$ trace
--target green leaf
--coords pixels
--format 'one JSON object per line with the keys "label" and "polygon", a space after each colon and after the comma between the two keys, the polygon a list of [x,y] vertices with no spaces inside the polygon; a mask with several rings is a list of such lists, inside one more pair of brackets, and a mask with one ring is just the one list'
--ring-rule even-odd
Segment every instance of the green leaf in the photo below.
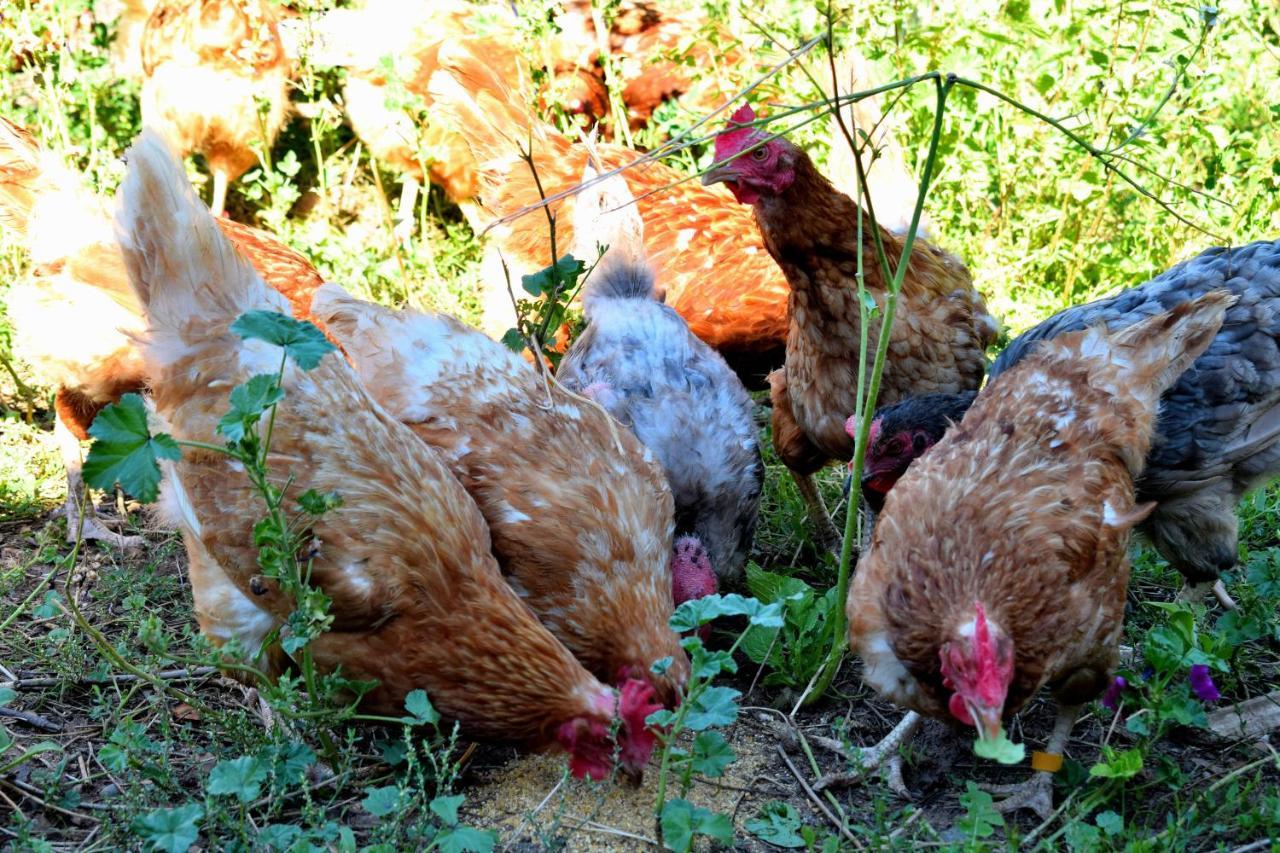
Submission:
{"label": "green leaf", "polygon": [[692,670],[692,677],[705,680],[713,679],[724,672],[736,673],[738,668],[731,654],[726,650],[718,650],[711,652],[704,652],[695,655]]}
{"label": "green leaf", "polygon": [[995,808],[992,796],[978,787],[974,782],[970,781],[966,783],[966,792],[958,797],[960,805],[966,809],[966,815],[956,822],[957,828],[966,835],[975,838],[986,838],[991,836],[996,828],[1004,826],[1004,818]]}
{"label": "green leaf", "polygon": [[1056,81],[1052,74],[1043,73],[1036,78],[1033,84],[1038,92],[1042,95],[1046,93],[1052,88]]}
{"label": "green leaf", "polygon": [[1002,727],[997,737],[992,740],[976,739],[974,746],[974,753],[979,757],[996,761],[1005,765],[1017,764],[1025,759],[1025,746],[1021,744],[1015,744],[1009,739]]}
{"label": "green leaf", "polygon": [[406,696],[405,703],[405,708],[411,716],[405,720],[412,724],[436,725],[440,719],[440,715],[430,701],[425,691],[420,689],[415,689]]}
{"label": "green leaf", "polygon": [[133,833],[146,841],[150,850],[163,851],[167,853],[185,853],[199,838],[198,824],[204,817],[203,807],[195,802],[180,807],[156,809],[135,819],[130,826]]}
{"label": "green leaf", "polygon": [[1120,835],[1124,829],[1124,819],[1114,811],[1108,810],[1099,813],[1095,818],[1095,822],[1108,836],[1113,837]]}
{"label": "green leaf", "polygon": [[17,692],[11,688],[5,687],[0,689],[0,707],[7,705],[15,699],[17,695]]}
{"label": "green leaf", "polygon": [[465,795],[453,795],[451,796],[438,796],[430,802],[429,809],[447,825],[451,827],[456,825],[458,821],[458,809],[465,800]]}
{"label": "green leaf", "polygon": [[230,442],[239,443],[248,431],[255,427],[266,410],[283,398],[283,392],[276,381],[276,376],[271,374],[260,374],[254,376],[245,383],[237,386],[230,393],[231,408],[219,421],[216,431]]}
{"label": "green leaf", "polygon": [[695,835],[703,835],[727,845],[733,841],[733,825],[727,817],[695,806],[682,799],[674,799],[666,802],[663,806],[660,818],[664,841],[668,849],[682,853],[691,849]]}
{"label": "green leaf", "polygon": [[231,330],[246,340],[257,339],[283,348],[286,354],[303,370],[310,370],[317,366],[323,357],[336,349],[315,325],[306,321],[300,321],[279,312],[258,310],[247,312],[239,317],[231,326]]}
{"label": "green leaf", "polygon": [[694,739],[692,751],[692,766],[694,771],[708,778],[717,778],[723,775],[728,766],[736,760],[736,754],[718,731],[703,731]]}
{"label": "green leaf", "polygon": [[727,726],[736,721],[739,711],[736,699],[742,694],[738,690],[723,686],[711,686],[693,698],[691,707],[685,718],[685,727],[693,731],[700,731],[717,726]]}
{"label": "green leaf", "polygon": [[59,593],[51,589],[46,592],[41,605],[33,610],[33,615],[41,619],[49,619],[55,617],[61,612],[60,603],[62,599]]}
{"label": "green leaf", "polygon": [[242,803],[247,804],[260,796],[262,784],[268,776],[268,769],[261,760],[253,756],[243,756],[237,759],[220,761],[211,771],[206,788],[207,792],[214,795],[233,795]]}
{"label": "green leaf", "polygon": [[1104,748],[1102,761],[1090,768],[1090,776],[1104,778],[1127,779],[1137,775],[1143,769],[1144,763],[1142,751],[1136,748],[1117,753],[1109,748]]}
{"label": "green leaf", "polygon": [[1091,853],[1101,848],[1101,833],[1097,827],[1080,821],[1073,821],[1066,827],[1065,838],[1068,849],[1074,852],[1078,851]]}
{"label": "green leaf", "polygon": [[752,562],[747,564],[746,569],[747,588],[753,597],[766,604],[790,598],[798,593],[814,593],[814,588],[800,579],[764,570]]}
{"label": "green leaf", "polygon": [[511,328],[504,333],[501,339],[502,343],[514,352],[520,353],[526,346],[526,340],[517,328]]}
{"label": "green leaf", "polygon": [[401,800],[401,788],[396,785],[375,788],[369,789],[361,803],[362,807],[370,814],[376,817],[384,817],[399,809]]}
{"label": "green leaf", "polygon": [[674,661],[673,656],[666,656],[653,662],[650,667],[650,671],[654,674],[660,676],[665,674],[670,668]]}
{"label": "green leaf", "polygon": [[666,709],[660,709],[649,714],[646,718],[646,725],[664,728],[670,726],[675,720],[676,716],[676,712]]}
{"label": "green leaf", "polygon": [[274,851],[288,851],[302,835],[302,828],[296,825],[288,824],[270,824],[257,833],[256,844]]}
{"label": "green leaf", "polygon": [[83,479],[94,488],[110,490],[118,484],[127,492],[143,503],[155,502],[161,477],[159,463],[160,459],[177,460],[181,454],[176,442],[167,434],[151,435],[147,424],[146,409],[140,396],[132,393],[123,396],[119,402],[105,407],[97,416],[88,431],[95,440],[83,465]]}
{"label": "green leaf", "polygon": [[314,516],[319,516],[341,507],[344,499],[335,491],[320,493],[313,489],[309,489],[298,497],[298,504],[303,511]]}
{"label": "green leaf", "polygon": [[522,276],[521,282],[524,290],[531,295],[536,297],[554,293],[558,285],[563,292],[573,286],[586,268],[585,263],[569,255],[565,255],[551,265],[535,273]]}
{"label": "green leaf", "polygon": [[317,761],[317,755],[308,745],[295,741],[289,741],[282,744],[270,746],[263,751],[264,762],[271,766],[276,778],[287,785],[300,784],[305,777],[306,771]]}
{"label": "green leaf", "polygon": [[783,622],[781,601],[765,605],[753,598],[746,598],[737,594],[721,595],[717,594],[684,602],[675,611],[669,621],[669,626],[679,634],[695,630],[702,625],[722,616],[747,616],[750,624],[765,627],[781,627]]}
{"label": "green leaf", "polygon": [[805,840],[799,833],[802,823],[799,812],[790,804],[776,801],[771,801],[762,807],[757,817],[746,822],[745,828],[754,835],[769,844],[784,848],[798,848],[807,846]]}
{"label": "green leaf", "polygon": [[444,853],[491,853],[495,847],[497,839],[496,833],[492,831],[484,831],[469,827],[454,827],[439,833],[435,836],[434,842],[437,848]]}

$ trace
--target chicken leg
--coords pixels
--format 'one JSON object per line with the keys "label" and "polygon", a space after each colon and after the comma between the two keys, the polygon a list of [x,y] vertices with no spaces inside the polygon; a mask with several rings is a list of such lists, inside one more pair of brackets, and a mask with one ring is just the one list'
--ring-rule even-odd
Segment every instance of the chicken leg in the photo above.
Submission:
{"label": "chicken leg", "polygon": [[82,476],[82,450],[80,441],[60,417],[55,419],[55,437],[66,472],[67,480],[67,497],[63,507],[55,514],[65,516],[67,524],[66,542],[73,543],[79,539],[104,541],[123,549],[140,547],[146,540],[140,536],[125,536],[110,530],[98,519],[92,501],[88,499]]}
{"label": "chicken leg", "polygon": [[814,742],[831,751],[839,753],[858,766],[854,771],[828,774],[819,779],[815,786],[818,791],[833,785],[848,785],[863,780],[870,771],[884,765],[886,781],[892,791],[905,799],[911,799],[903,779],[900,748],[911,740],[923,720],[920,714],[909,711],[892,731],[872,747],[857,749],[855,755],[850,755],[842,743],[830,738],[813,738]]}
{"label": "chicken leg", "polygon": [[213,169],[213,192],[210,207],[212,214],[216,217],[222,216],[225,210],[225,203],[229,181],[229,177],[226,171],[222,169]]}
{"label": "chicken leg", "polygon": [[400,197],[395,216],[395,225],[393,233],[402,245],[407,246],[414,229],[415,221],[414,212],[420,188],[420,184],[415,178],[406,176],[402,184]]}
{"label": "chicken leg", "polygon": [[[1004,795],[993,805],[999,812],[1012,812],[1024,807],[1032,809],[1040,819],[1047,820],[1053,810],[1053,771],[1036,770],[1028,781],[1008,785],[986,785],[980,786],[989,793]],[[1061,706],[1054,729],[1044,751],[1051,756],[1061,756],[1069,740],[1080,706]]]}
{"label": "chicken leg", "polygon": [[838,556],[841,548],[842,536],[835,526],[819,492],[816,483],[811,474],[802,474],[792,471],[792,475],[797,485],[798,490],[806,506],[811,522],[814,526],[818,543],[822,547],[830,549]]}
{"label": "chicken leg", "polygon": [[1225,610],[1238,610],[1238,605],[1226,590],[1222,581],[1218,579],[1212,582],[1187,583],[1177,597],[1176,601],[1194,604],[1201,603],[1207,593],[1211,590],[1218,601]]}

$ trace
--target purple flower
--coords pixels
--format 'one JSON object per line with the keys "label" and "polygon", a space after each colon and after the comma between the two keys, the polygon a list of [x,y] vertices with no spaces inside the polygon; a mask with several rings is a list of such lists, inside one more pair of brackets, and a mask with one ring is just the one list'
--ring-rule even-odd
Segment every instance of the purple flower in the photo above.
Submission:
{"label": "purple flower", "polygon": [[1118,711],[1122,693],[1128,686],[1127,680],[1122,676],[1116,676],[1113,681],[1104,694],[1100,701],[1102,705],[1114,712]]}
{"label": "purple flower", "polygon": [[1210,703],[1218,701],[1221,697],[1220,692],[1212,680],[1208,665],[1193,665],[1190,670],[1189,677],[1193,693],[1203,702]]}

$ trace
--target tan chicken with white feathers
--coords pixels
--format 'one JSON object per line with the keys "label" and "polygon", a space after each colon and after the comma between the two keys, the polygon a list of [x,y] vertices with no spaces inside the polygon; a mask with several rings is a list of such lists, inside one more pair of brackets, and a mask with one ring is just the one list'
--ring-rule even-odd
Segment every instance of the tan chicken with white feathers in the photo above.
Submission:
{"label": "tan chicken with white feathers", "polygon": [[[440,712],[474,735],[541,745],[558,743],[570,752],[573,775],[605,778],[614,765],[615,745],[624,772],[637,776],[647,762],[655,740],[643,721],[657,707],[649,684],[627,679],[619,695],[589,674],[535,617],[501,576],[482,515],[436,452],[374,402],[340,354],[330,351],[307,373],[290,360],[282,377],[283,401],[274,414],[268,465],[273,482],[287,483],[286,505],[307,489],[340,494],[345,504],[317,520],[310,580],[331,598],[332,627],[308,646],[323,672],[340,666],[346,678],[379,682],[361,701],[372,712],[399,715],[408,692],[424,688]],[[214,443],[231,388],[280,366],[279,348],[236,335],[230,325],[248,310],[290,313],[286,299],[268,288],[226,239],[195,195],[180,165],[157,136],[146,131],[130,150],[118,222],[130,279],[148,320],[141,347],[152,379],[156,412],[176,440]],[[251,656],[281,627],[296,603],[262,579],[252,530],[263,511],[260,497],[239,464],[211,450],[186,448],[180,461],[168,463],[160,509],[184,533],[196,610],[203,631],[220,644],[235,638]],[[279,646],[263,649],[265,664],[275,674],[288,662]]]}

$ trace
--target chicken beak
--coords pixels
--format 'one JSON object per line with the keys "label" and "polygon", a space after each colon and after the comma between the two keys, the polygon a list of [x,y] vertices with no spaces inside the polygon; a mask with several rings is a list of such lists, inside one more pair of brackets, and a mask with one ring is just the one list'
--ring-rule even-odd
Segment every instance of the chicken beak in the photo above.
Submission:
{"label": "chicken beak", "polygon": [[990,742],[998,740],[1003,734],[1002,709],[981,707],[974,703],[966,702],[967,709],[974,722],[977,732],[978,740]]}
{"label": "chicken beak", "polygon": [[884,496],[876,489],[872,487],[878,476],[874,474],[867,474],[862,477],[861,482],[861,494],[863,498],[873,511],[878,513],[883,510]]}
{"label": "chicken beak", "polygon": [[708,186],[716,183],[736,181],[739,176],[732,164],[723,164],[725,165],[715,166],[703,173],[701,181],[704,186]]}

